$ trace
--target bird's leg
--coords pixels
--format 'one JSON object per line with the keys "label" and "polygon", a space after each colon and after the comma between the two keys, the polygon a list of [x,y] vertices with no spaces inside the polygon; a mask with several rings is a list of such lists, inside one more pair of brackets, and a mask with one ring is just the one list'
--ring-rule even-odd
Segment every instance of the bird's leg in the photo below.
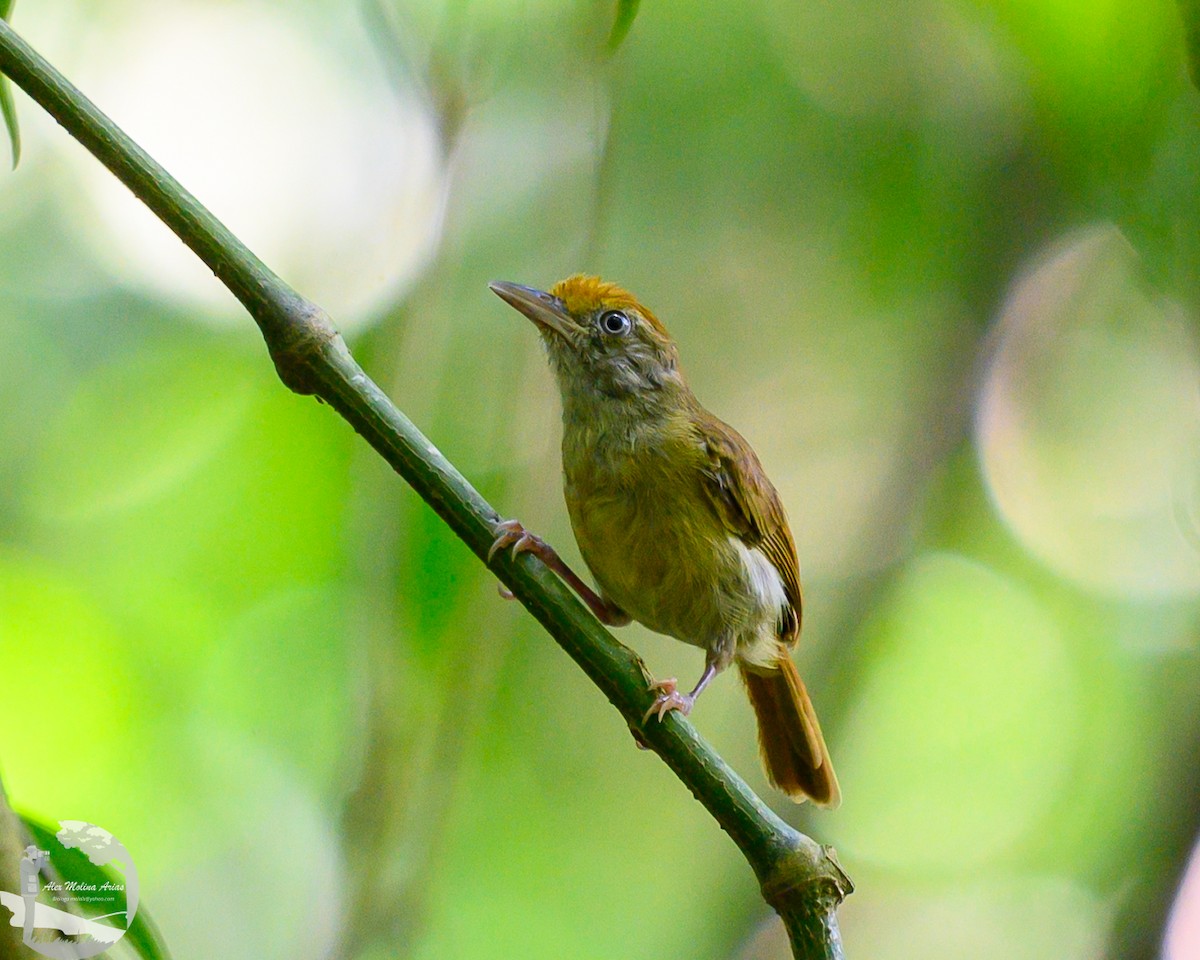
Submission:
{"label": "bird's leg", "polygon": [[[496,538],[488,552],[487,558],[489,563],[497,552],[511,546],[514,557],[522,553],[531,553],[537,557],[579,595],[596,617],[603,623],[610,626],[623,626],[629,624],[632,618],[617,606],[596,593],[566,564],[552,547],[540,538],[526,531],[521,523],[515,519],[500,522],[496,527]],[[501,586],[501,595],[511,599],[511,594]]]}
{"label": "bird's leg", "polygon": [[670,678],[656,682],[650,686],[650,691],[659,693],[657,697],[643,717],[643,724],[656,714],[660,723],[667,713],[676,710],[686,716],[690,713],[695,701],[703,690],[725,665],[719,652],[711,650],[707,653],[705,670],[690,694],[682,694],[678,692],[676,678]]}

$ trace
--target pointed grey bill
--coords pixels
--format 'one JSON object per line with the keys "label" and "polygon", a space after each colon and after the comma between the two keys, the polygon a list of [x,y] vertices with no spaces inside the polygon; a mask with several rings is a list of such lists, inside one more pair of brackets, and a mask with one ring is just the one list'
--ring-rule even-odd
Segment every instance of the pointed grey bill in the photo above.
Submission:
{"label": "pointed grey bill", "polygon": [[541,327],[551,330],[569,340],[574,339],[580,327],[567,312],[563,301],[549,293],[531,287],[504,281],[491,281],[488,287],[506,302]]}

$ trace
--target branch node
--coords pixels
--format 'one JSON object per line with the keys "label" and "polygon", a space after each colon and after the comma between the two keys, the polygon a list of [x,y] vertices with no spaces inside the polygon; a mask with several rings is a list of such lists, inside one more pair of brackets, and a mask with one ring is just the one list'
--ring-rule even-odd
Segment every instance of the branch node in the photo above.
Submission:
{"label": "branch node", "polygon": [[783,917],[799,913],[831,913],[854,889],[854,885],[837,860],[833,846],[813,844],[815,851],[802,846],[794,847],[776,861],[770,873],[760,881],[763,898]]}
{"label": "branch node", "polygon": [[328,347],[341,338],[337,330],[324,310],[309,301],[295,296],[291,301],[279,308],[280,319],[273,323],[259,323],[279,378],[287,388],[300,395],[311,395],[318,392],[318,381],[312,371]]}

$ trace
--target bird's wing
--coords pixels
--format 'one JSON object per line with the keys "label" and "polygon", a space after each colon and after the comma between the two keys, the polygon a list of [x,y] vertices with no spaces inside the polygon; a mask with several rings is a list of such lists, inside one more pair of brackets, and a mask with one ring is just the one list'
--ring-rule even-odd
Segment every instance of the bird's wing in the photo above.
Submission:
{"label": "bird's wing", "polygon": [[748,546],[760,549],[780,575],[789,604],[784,610],[781,625],[781,639],[789,645],[795,644],[800,631],[802,599],[795,545],[779,495],[767,477],[753,449],[734,429],[706,412],[695,424],[704,449],[705,462],[702,467],[704,490],[725,527]]}

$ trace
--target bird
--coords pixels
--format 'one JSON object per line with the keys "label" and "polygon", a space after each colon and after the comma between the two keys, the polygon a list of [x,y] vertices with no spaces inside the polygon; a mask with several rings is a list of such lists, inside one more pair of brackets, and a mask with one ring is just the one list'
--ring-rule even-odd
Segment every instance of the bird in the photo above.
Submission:
{"label": "bird", "polygon": [[760,753],[769,781],[793,800],[833,809],[841,800],[840,789],[814,707],[790,653],[802,630],[802,599],[797,551],[782,502],[748,441],[699,403],[683,375],[676,343],[654,313],[618,284],[582,274],[565,278],[546,291],[506,281],[490,282],[490,289],[536,325],[561,394],[564,497],[579,551],[598,588],[594,590],[549,545],[515,520],[497,521],[488,561],[500,550],[534,554],[561,577],[606,626],[624,626],[632,621],[705,650],[705,669],[690,693],[681,692],[674,677],[651,684],[654,699],[642,722],[676,711],[687,716],[705,687],[732,663],[737,665],[757,719]]}

